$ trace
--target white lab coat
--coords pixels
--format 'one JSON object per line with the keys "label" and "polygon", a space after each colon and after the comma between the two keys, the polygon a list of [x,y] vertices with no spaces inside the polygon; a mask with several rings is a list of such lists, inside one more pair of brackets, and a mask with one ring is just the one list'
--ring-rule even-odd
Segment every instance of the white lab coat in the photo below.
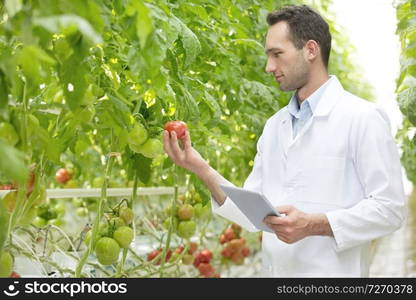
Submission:
{"label": "white lab coat", "polygon": [[[275,206],[284,205],[292,205],[307,213],[325,213],[335,236],[310,236],[292,244],[281,242],[273,233],[263,232],[262,241],[262,257],[263,277],[367,277],[369,273],[369,245],[371,241],[397,230],[402,224],[405,214],[405,200],[400,161],[396,145],[392,137],[388,118],[384,111],[375,104],[364,100],[346,91],[335,76],[331,76],[324,92],[313,115],[294,139],[292,137],[292,118],[285,106],[267,121],[257,144],[257,152],[252,170],[243,187],[247,189],[262,192]],[[257,231],[228,197],[221,207],[212,199],[213,212],[239,224],[249,231]]]}

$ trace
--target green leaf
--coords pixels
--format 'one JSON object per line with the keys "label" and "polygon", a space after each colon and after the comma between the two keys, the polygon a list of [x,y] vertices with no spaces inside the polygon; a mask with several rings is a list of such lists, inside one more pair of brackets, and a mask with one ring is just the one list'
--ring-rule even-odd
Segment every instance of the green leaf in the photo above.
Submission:
{"label": "green leaf", "polygon": [[[151,167],[152,159],[146,157],[141,154],[137,153],[136,153],[131,156],[130,157],[129,164],[130,168],[129,169],[131,173],[137,173],[138,177],[139,178],[141,182],[145,183],[145,184],[149,182],[151,175]],[[133,176],[130,177],[133,178]]]}
{"label": "green leaf", "polygon": [[60,72],[60,78],[63,85],[63,89],[66,101],[69,107],[72,111],[76,111],[83,100],[88,84],[85,78],[85,75],[87,71],[83,65],[81,59],[78,54],[73,54],[63,63]]}
{"label": "green leaf", "polygon": [[407,116],[411,123],[416,126],[416,87],[412,87],[414,88],[409,88],[405,90],[398,94],[398,100],[401,112],[406,116]]}
{"label": "green leaf", "polygon": [[78,29],[83,35],[86,38],[93,44],[99,44],[103,42],[101,37],[94,29],[89,22],[81,17],[76,15],[69,14],[67,15],[63,15],[44,17],[38,17],[33,19],[33,24],[39,26],[52,33],[59,33],[65,30],[71,29],[72,32],[74,29]]}
{"label": "green leaf", "polygon": [[24,183],[28,175],[28,169],[24,162],[24,154],[20,151],[9,145],[4,141],[0,138],[0,169],[1,173],[6,174],[10,181],[16,181],[20,183]]}
{"label": "green leaf", "polygon": [[9,18],[13,18],[14,15],[19,12],[22,8],[22,0],[5,0],[5,6],[7,10],[8,16]]}
{"label": "green leaf", "polygon": [[142,1],[135,1],[136,6],[138,14],[136,16],[136,33],[139,39],[142,50],[144,48],[148,37],[152,32],[153,30],[153,26],[152,21],[150,17],[150,10],[146,7]]}
{"label": "green leaf", "polygon": [[186,52],[185,67],[187,67],[194,62],[194,61],[201,50],[201,45],[199,40],[192,30],[189,29],[181,20],[174,16],[171,16],[172,20],[171,24],[177,28],[179,24],[180,30],[180,34],[182,41],[183,46]]}
{"label": "green leaf", "polygon": [[203,101],[206,103],[212,112],[213,114],[213,118],[220,118],[221,114],[221,108],[217,101],[209,92],[205,90],[204,93]]}

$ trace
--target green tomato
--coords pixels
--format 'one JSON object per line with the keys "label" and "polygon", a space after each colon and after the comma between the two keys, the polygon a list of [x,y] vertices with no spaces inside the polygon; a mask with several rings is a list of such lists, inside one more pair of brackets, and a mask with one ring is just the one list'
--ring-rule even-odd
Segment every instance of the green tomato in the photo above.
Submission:
{"label": "green tomato", "polygon": [[194,214],[194,208],[192,205],[188,204],[183,204],[185,205],[180,206],[177,211],[177,215],[180,220],[190,220]]}
{"label": "green tomato", "polygon": [[58,216],[60,216],[64,215],[66,210],[65,205],[64,203],[60,202],[55,205],[53,209],[55,210]]}
{"label": "green tomato", "polygon": [[35,226],[39,228],[41,228],[45,226],[47,222],[44,218],[38,216],[36,217],[35,217],[32,223]]}
{"label": "green tomato", "polygon": [[51,219],[47,221],[47,224],[52,225],[58,226],[58,227],[63,225],[63,220],[58,218],[54,218],[56,219]]}
{"label": "green tomato", "polygon": [[201,203],[198,203],[194,205],[194,209],[195,215],[196,217],[200,217],[202,214],[202,209],[203,207]]}
{"label": "green tomato", "polygon": [[104,182],[104,178],[102,177],[96,177],[94,179],[93,178],[92,187],[97,188],[101,188],[103,186]]}
{"label": "green tomato", "polygon": [[192,198],[193,202],[198,203],[202,203],[202,199],[199,193],[194,193]]}
{"label": "green tomato", "polygon": [[86,217],[88,214],[88,209],[85,207],[78,207],[76,210],[76,215],[80,217]]}
{"label": "green tomato", "polygon": [[196,230],[196,223],[193,221],[183,221],[179,223],[177,231],[178,236],[184,238],[184,239],[188,239],[193,236]]}
{"label": "green tomato", "polygon": [[83,204],[84,200],[81,198],[73,198],[72,203],[75,207],[81,207]]}
{"label": "green tomato", "polygon": [[101,223],[99,227],[99,235],[105,237],[109,237],[113,236],[109,233],[109,228],[108,224],[104,223]]}
{"label": "green tomato", "polygon": [[46,204],[41,206],[38,209],[38,216],[43,218],[46,220],[54,219],[57,218],[58,215],[56,211],[49,205]]}
{"label": "green tomato", "polygon": [[141,150],[140,153],[149,158],[154,158],[164,153],[163,146],[162,142],[159,140],[154,138],[150,138],[141,146]]}
{"label": "green tomato", "polygon": [[13,270],[13,259],[12,255],[8,252],[3,252],[0,258],[0,276],[1,278],[10,277],[11,274]]}
{"label": "green tomato", "polygon": [[120,226],[122,227],[117,228],[115,232],[114,233],[113,237],[118,243],[122,248],[128,248],[132,241],[133,241],[134,235],[133,229],[129,227],[125,226]]}
{"label": "green tomato", "polygon": [[66,188],[77,188],[78,186],[78,182],[76,180],[72,179],[68,181],[64,186]]}
{"label": "green tomato", "polygon": [[191,265],[194,261],[194,256],[190,254],[185,254],[182,258],[182,263],[186,265]]}
{"label": "green tomato", "polygon": [[119,213],[120,218],[122,218],[127,225],[131,224],[134,218],[134,214],[132,210],[128,207],[124,206],[120,208]]}
{"label": "green tomato", "polygon": [[120,250],[119,244],[113,239],[108,237],[103,237],[98,240],[95,248],[95,252],[98,260],[102,265],[110,265],[116,263],[118,259]]}
{"label": "green tomato", "polygon": [[9,145],[13,146],[16,145],[19,140],[19,137],[16,131],[13,126],[9,123],[5,122],[1,122],[0,125],[0,138],[1,138],[6,141]]}
{"label": "green tomato", "polygon": [[122,226],[126,226],[127,225],[123,219],[119,217],[114,217],[109,220],[109,226],[115,230],[116,229]]}
{"label": "green tomato", "polygon": [[129,145],[132,145],[139,146],[145,143],[148,138],[148,133],[144,126],[142,124],[138,123],[136,123],[133,129],[129,132],[128,137],[128,141]]}
{"label": "green tomato", "polygon": [[209,217],[211,210],[208,204],[204,206],[200,203],[196,203],[198,204],[194,205],[195,212],[195,216],[199,218],[205,219],[208,217]]}

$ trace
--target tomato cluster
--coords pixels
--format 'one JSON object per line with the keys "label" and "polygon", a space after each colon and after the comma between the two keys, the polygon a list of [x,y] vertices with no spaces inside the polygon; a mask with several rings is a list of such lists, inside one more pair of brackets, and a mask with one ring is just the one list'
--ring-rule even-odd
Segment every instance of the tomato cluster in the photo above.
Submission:
{"label": "tomato cluster", "polygon": [[[210,213],[210,209],[208,205],[203,205],[201,196],[195,191],[191,191],[179,196],[179,201],[177,204],[173,222],[173,231],[180,237],[185,239],[189,239],[195,234],[196,230],[196,219],[203,219],[207,217]],[[170,223],[170,218],[166,218],[163,224],[165,228],[169,229]],[[172,212],[172,208],[169,206],[166,210],[166,214],[170,216]]]}
{"label": "tomato cluster", "polygon": [[163,154],[163,145],[160,139],[149,137],[149,134],[146,128],[140,123],[136,123],[133,128],[128,135],[128,144],[130,149],[134,152],[139,153],[149,158],[154,158],[159,155]]}
{"label": "tomato cluster", "polygon": [[[95,253],[99,262],[104,265],[110,265],[115,263],[118,261],[119,255],[121,249],[127,249],[130,245],[134,238],[134,232],[131,227],[134,217],[133,211],[128,206],[119,206],[111,213],[106,215],[106,222],[100,224],[98,233],[95,240]],[[92,232],[91,230],[86,233],[84,241],[87,245],[91,242]]]}
{"label": "tomato cluster", "polygon": [[[189,242],[186,253],[183,253],[186,247],[182,246],[178,246],[173,252],[170,248],[166,254],[166,262],[173,262],[177,261],[180,256],[182,264],[187,265],[192,265],[199,270],[201,276],[206,277],[220,277],[219,273],[216,272],[214,267],[211,265],[211,261],[213,258],[213,253],[208,249],[204,249],[198,252],[198,244],[194,242]],[[147,255],[147,261],[154,261],[155,264],[159,265],[161,262],[161,256],[164,248],[158,248],[160,249],[154,250]]]}
{"label": "tomato cluster", "polygon": [[58,199],[54,199],[53,201],[48,201],[37,208],[37,214],[33,221],[33,225],[41,228],[47,225],[52,225],[59,226],[63,225],[63,220],[62,218],[66,210],[64,202],[58,202]]}
{"label": "tomato cluster", "polygon": [[243,264],[245,257],[249,256],[250,250],[246,245],[246,240],[240,236],[242,230],[240,226],[236,224],[232,224],[230,227],[226,228],[220,236],[219,240],[220,244],[225,245],[221,252],[222,260],[225,263],[231,261],[236,264],[239,265]]}
{"label": "tomato cluster", "polygon": [[195,260],[194,258],[193,264],[199,271],[201,276],[206,277],[212,277],[216,278],[220,277],[219,273],[217,273],[215,269],[210,263],[213,257],[213,255],[211,251],[207,249],[203,250],[194,254]]}

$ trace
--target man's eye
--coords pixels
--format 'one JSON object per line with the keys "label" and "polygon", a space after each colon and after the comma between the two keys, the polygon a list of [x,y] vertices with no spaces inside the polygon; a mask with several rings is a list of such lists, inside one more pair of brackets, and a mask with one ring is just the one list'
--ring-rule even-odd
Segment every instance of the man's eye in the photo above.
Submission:
{"label": "man's eye", "polygon": [[277,53],[274,53],[274,57],[278,57],[280,53],[281,52]]}

